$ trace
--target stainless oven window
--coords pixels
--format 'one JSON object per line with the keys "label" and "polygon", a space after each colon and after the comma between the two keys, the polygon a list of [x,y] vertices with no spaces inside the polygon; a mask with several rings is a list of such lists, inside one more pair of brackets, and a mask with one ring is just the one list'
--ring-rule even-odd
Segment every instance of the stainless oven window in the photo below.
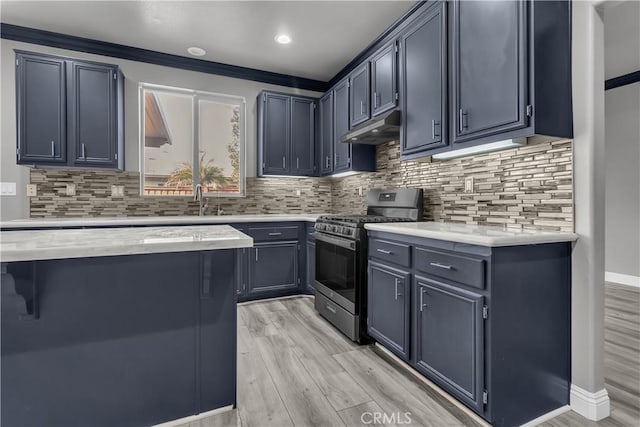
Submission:
{"label": "stainless oven window", "polygon": [[340,245],[326,241],[319,236],[316,240],[316,280],[323,285],[355,304],[355,293],[356,251]]}

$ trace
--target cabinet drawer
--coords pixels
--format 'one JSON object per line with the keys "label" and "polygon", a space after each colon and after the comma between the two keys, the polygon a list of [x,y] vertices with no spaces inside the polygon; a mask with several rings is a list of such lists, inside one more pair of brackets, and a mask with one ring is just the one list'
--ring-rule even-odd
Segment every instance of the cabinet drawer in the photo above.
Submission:
{"label": "cabinet drawer", "polygon": [[248,228],[247,232],[256,242],[265,241],[294,240],[298,240],[299,236],[299,226],[287,226],[285,227],[252,227]]}
{"label": "cabinet drawer", "polygon": [[441,252],[425,248],[415,247],[415,268],[420,271],[436,276],[481,289],[485,288],[485,261],[481,259]]}
{"label": "cabinet drawer", "polygon": [[408,267],[410,266],[410,246],[400,243],[379,239],[369,239],[369,256],[372,258],[376,258],[387,262],[391,262],[401,266]]}
{"label": "cabinet drawer", "polygon": [[316,310],[331,323],[342,330],[350,339],[355,340],[358,332],[358,316],[354,316],[346,310],[329,299],[319,292],[316,292],[314,305]]}

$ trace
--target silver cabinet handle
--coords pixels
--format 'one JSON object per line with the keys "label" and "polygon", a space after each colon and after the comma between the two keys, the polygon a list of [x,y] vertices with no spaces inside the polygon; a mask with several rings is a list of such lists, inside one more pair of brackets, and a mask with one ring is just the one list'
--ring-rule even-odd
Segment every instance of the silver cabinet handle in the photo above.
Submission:
{"label": "silver cabinet handle", "polygon": [[439,268],[448,270],[452,270],[453,267],[449,265],[446,265],[438,263],[430,262],[430,264],[431,266]]}
{"label": "silver cabinet handle", "polygon": [[396,301],[400,295],[401,296],[403,295],[398,292],[399,283],[400,285],[401,281],[401,280],[397,278],[395,278],[394,283],[395,287],[395,291],[394,296]]}
{"label": "silver cabinet handle", "polygon": [[255,261],[257,262],[259,261],[258,248],[255,248]]}
{"label": "silver cabinet handle", "polygon": [[336,313],[336,309],[330,306],[331,305],[326,305],[326,308],[330,311],[335,314]]}
{"label": "silver cabinet handle", "polygon": [[427,306],[424,303],[424,288],[420,287],[420,310],[422,313],[423,309]]}
{"label": "silver cabinet handle", "polygon": [[468,119],[468,113],[466,112],[462,109],[460,109],[459,112],[459,131],[462,132],[468,128],[467,117]]}
{"label": "silver cabinet handle", "polygon": [[286,169],[286,161],[285,156],[283,156],[282,161],[282,165],[283,169]]}
{"label": "silver cabinet handle", "polygon": [[378,96],[377,92],[374,92],[373,97],[374,105],[374,109],[378,107],[378,101],[377,103]]}
{"label": "silver cabinet handle", "polygon": [[83,143],[81,144],[82,158],[85,159],[86,159],[86,153],[85,144]]}
{"label": "silver cabinet handle", "polygon": [[391,251],[386,250],[382,249],[379,249],[378,247],[377,251],[381,253],[389,255],[393,254],[393,252]]}
{"label": "silver cabinet handle", "polygon": [[328,156],[326,156],[326,168],[329,168],[330,166],[330,157]]}
{"label": "silver cabinet handle", "polygon": [[296,169],[299,169],[299,159],[297,156],[296,161]]}
{"label": "silver cabinet handle", "polygon": [[364,101],[361,100],[360,103],[361,109],[360,107],[361,114],[364,114]]}
{"label": "silver cabinet handle", "polygon": [[440,125],[440,123],[439,121],[434,119],[433,121],[432,119],[432,139],[437,139],[435,138],[440,137],[440,134],[436,132],[436,127]]}
{"label": "silver cabinet handle", "polygon": [[280,232],[271,232],[267,234],[270,236],[279,236],[283,234]]}
{"label": "silver cabinet handle", "polygon": [[52,139],[51,144],[51,156],[54,157],[55,157],[55,143]]}

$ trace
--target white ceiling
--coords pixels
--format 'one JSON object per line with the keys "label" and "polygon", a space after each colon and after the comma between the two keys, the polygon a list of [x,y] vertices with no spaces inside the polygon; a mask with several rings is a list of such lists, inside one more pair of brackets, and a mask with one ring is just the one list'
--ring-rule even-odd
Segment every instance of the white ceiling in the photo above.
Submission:
{"label": "white ceiling", "polygon": [[[2,22],[95,39],[168,53],[187,56],[186,49],[191,46],[203,47],[207,52],[203,59],[326,81],[330,79],[374,39],[413,5],[414,1],[147,1],[11,1],[1,0],[0,11]],[[294,40],[290,45],[279,45],[273,39],[278,32],[287,32]]]}

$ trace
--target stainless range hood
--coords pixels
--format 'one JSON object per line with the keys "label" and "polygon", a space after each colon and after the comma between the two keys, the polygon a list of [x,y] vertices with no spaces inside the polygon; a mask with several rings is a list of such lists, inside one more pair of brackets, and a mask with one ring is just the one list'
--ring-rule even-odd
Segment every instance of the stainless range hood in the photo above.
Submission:
{"label": "stainless range hood", "polygon": [[399,139],[399,135],[401,118],[399,110],[392,110],[355,127],[340,137],[340,142],[345,143],[376,145]]}

